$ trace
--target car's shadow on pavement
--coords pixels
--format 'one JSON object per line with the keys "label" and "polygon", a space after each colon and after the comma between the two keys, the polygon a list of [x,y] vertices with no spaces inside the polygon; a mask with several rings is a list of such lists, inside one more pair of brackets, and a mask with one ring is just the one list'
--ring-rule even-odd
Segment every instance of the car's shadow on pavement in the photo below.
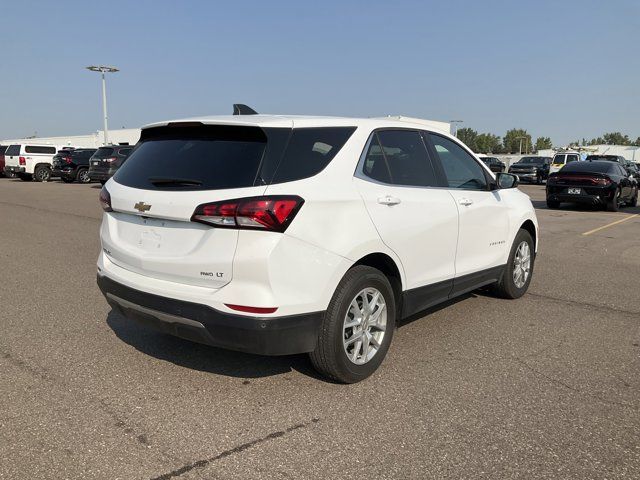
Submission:
{"label": "car's shadow on pavement", "polygon": [[[545,210],[562,212],[563,211],[582,211],[597,212],[610,213],[601,206],[597,206],[578,204],[563,203],[559,208],[553,209],[548,208],[545,200],[532,200],[532,204],[536,210]],[[637,214],[640,213],[640,206],[633,207],[625,206],[621,206],[617,213]]]}
{"label": "car's shadow on pavement", "polygon": [[283,374],[294,370],[313,378],[327,380],[316,372],[306,354],[274,357],[249,354],[227,350],[196,343],[166,334],[160,333],[130,321],[118,313],[112,310],[107,317],[107,323],[116,335],[120,339],[137,350],[147,355],[187,368],[215,374],[239,378],[255,378],[266,377]]}

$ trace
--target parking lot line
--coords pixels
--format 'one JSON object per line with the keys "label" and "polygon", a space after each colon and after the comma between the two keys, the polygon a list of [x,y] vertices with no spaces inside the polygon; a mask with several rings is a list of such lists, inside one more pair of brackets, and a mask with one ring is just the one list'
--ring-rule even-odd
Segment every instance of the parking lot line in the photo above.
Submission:
{"label": "parking lot line", "polygon": [[583,233],[582,235],[585,236],[589,235],[610,227],[627,221],[631,219],[639,216],[639,214],[634,214],[630,216],[610,223],[600,227],[594,229]]}

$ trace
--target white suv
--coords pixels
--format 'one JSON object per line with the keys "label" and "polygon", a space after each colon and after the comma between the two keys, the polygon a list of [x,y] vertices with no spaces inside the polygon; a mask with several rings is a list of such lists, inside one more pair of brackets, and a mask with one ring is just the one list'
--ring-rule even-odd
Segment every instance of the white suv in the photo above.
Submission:
{"label": "white suv", "polygon": [[314,366],[327,377],[346,383],[360,381],[375,371],[385,357],[398,321],[431,306],[489,284],[504,298],[523,296],[531,281],[538,235],[537,220],[529,197],[515,188],[518,178],[507,173],[494,176],[466,147],[449,134],[436,130],[434,122],[399,118],[366,119],[254,115],[197,118],[145,126],[138,146],[101,192],[100,200],[105,212],[101,228],[102,251],[98,260],[98,284],[110,304],[126,316],[176,336],[224,348],[269,355],[309,352]]}

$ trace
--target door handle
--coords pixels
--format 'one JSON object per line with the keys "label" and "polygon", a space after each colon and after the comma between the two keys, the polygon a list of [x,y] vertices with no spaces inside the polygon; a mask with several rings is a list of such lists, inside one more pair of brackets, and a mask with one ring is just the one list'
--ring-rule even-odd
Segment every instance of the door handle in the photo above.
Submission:
{"label": "door handle", "polygon": [[387,195],[387,196],[379,198],[377,199],[378,203],[389,206],[397,205],[397,204],[401,203],[401,200],[395,197],[394,197]]}
{"label": "door handle", "polygon": [[459,199],[459,204],[465,206],[469,206],[473,204],[473,200],[466,198],[463,198]]}

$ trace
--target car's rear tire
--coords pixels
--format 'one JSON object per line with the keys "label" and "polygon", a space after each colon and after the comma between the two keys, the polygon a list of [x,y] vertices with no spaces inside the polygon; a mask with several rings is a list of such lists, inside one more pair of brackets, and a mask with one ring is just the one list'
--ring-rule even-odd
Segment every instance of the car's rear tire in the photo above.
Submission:
{"label": "car's rear tire", "polygon": [[89,183],[91,182],[91,178],[89,176],[88,169],[84,168],[82,168],[78,170],[78,172],[76,178],[79,183]]}
{"label": "car's rear tire", "polygon": [[535,256],[535,245],[531,234],[526,230],[520,229],[517,234],[514,241],[509,255],[507,264],[500,280],[493,287],[494,292],[502,298],[515,299],[519,298],[525,294],[529,286],[532,278]]}
{"label": "car's rear tire", "polygon": [[335,381],[343,383],[353,383],[363,380],[375,372],[383,360],[389,348],[396,325],[396,304],[392,287],[386,276],[378,270],[368,266],[358,265],[348,271],[338,285],[325,313],[315,350],[310,353],[311,362],[320,373]]}
{"label": "car's rear tire", "polygon": [[33,179],[38,182],[48,182],[51,178],[51,169],[46,166],[42,165],[37,165],[34,171]]}
{"label": "car's rear tire", "polygon": [[551,209],[555,209],[559,208],[561,202],[548,199],[547,198],[546,203],[548,208]]}
{"label": "car's rear tire", "polygon": [[621,190],[618,188],[613,195],[611,199],[607,201],[606,208],[606,210],[611,212],[615,212],[619,211],[620,203],[619,204],[620,198]]}

